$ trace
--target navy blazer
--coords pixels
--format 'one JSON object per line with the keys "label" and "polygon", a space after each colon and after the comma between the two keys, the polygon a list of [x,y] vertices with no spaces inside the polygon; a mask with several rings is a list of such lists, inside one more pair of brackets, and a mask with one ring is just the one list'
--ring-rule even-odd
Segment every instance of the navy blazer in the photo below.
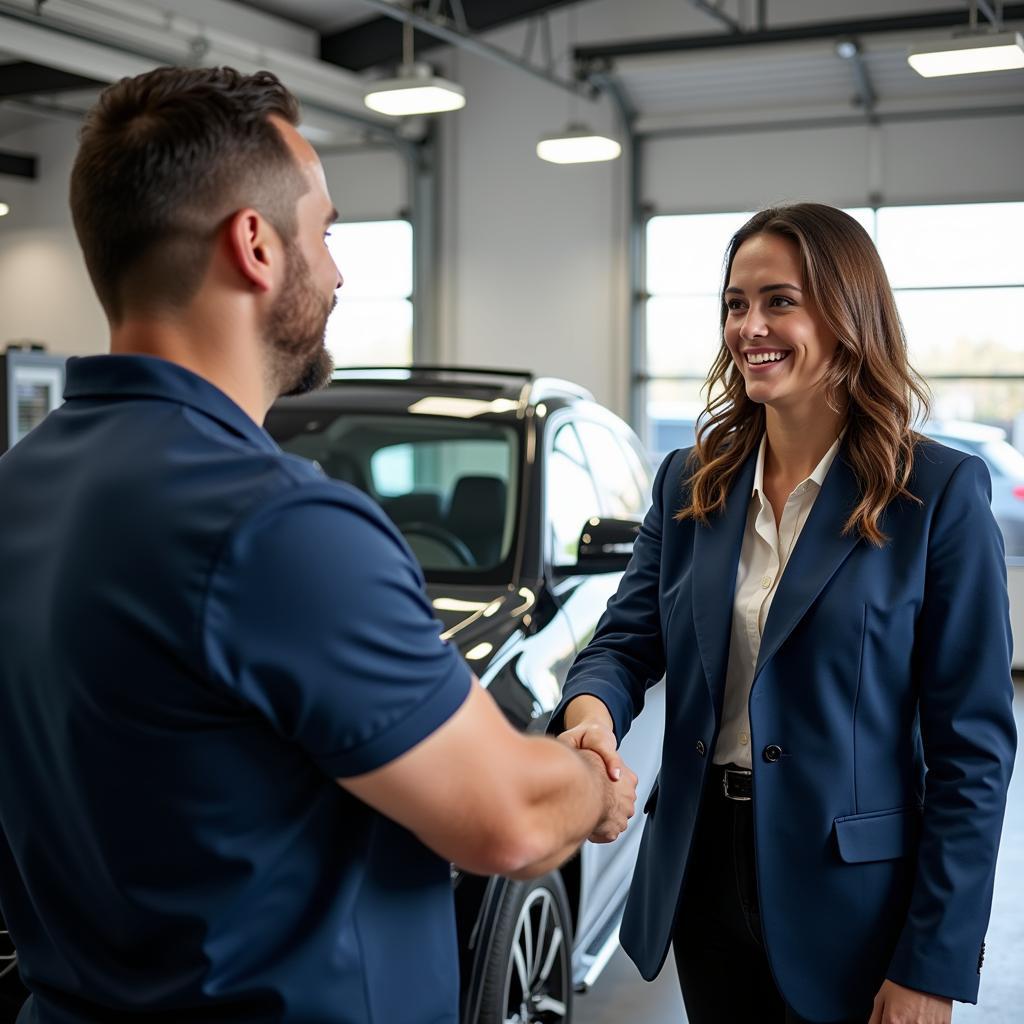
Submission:
{"label": "navy blazer", "polygon": [[[922,440],[917,447],[910,489],[922,504],[897,499],[882,515],[883,549],[840,531],[859,496],[858,480],[840,448],[782,576],[766,622],[749,702],[753,774],[756,859],[765,947],[778,988],[793,1010],[810,1021],[867,1016],[882,979],[963,1001],[976,1002],[999,838],[1016,740],[1012,711],[1011,648],[1003,541],[991,513],[989,471],[979,458]],[[608,705],[620,741],[643,706],[646,687],[666,677],[666,721],[661,773],[645,809],[648,816],[621,932],[622,945],[648,981],[658,976],[667,954],[699,805],[720,726],[737,569],[755,469],[756,450],[738,474],[723,513],[704,526],[672,517],[685,503],[685,449],[663,462],[633,558],[590,643],[575,662],[551,726],[557,731],[567,701],[591,693]]]}

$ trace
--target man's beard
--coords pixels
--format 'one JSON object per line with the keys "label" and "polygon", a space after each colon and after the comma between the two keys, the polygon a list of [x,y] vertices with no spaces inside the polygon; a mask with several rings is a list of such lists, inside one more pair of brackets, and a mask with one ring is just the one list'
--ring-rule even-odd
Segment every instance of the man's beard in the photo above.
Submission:
{"label": "man's beard", "polygon": [[286,268],[283,288],[269,315],[265,335],[271,350],[272,365],[277,379],[276,384],[280,396],[300,395],[324,387],[331,379],[334,361],[324,342],[327,321],[336,303],[334,294],[328,300],[315,290],[310,278],[308,263],[295,243],[289,243],[286,250]]}

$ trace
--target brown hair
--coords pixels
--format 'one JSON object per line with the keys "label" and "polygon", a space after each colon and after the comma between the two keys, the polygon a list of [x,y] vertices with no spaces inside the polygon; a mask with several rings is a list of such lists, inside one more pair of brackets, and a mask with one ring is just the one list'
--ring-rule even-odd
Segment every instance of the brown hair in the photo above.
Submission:
{"label": "brown hair", "polygon": [[133,78],[125,78],[107,88],[86,117],[71,178],[70,201],[75,228],[95,290],[112,324],[121,321],[127,311],[181,309],[196,293],[208,266],[217,232],[228,216],[248,205],[259,210],[287,242],[297,231],[295,205],[307,186],[278,129],[267,119],[273,114],[294,125],[300,120],[298,102],[270,71],[246,76],[232,69],[163,67]]}
{"label": "brown hair", "polygon": [[[908,490],[917,435],[912,429],[915,399],[926,412],[929,399],[928,386],[909,364],[905,338],[890,285],[875,246],[862,226],[845,212],[822,204],[801,203],[759,211],[732,237],[726,253],[723,289],[728,286],[734,257],[744,241],[763,232],[792,240],[799,249],[806,292],[839,344],[824,377],[825,396],[831,408],[847,411],[846,456],[860,484],[860,500],[843,527],[844,535],[856,530],[873,545],[882,546],[886,539],[878,525],[884,508],[897,497],[917,500]],[[707,405],[690,463],[689,504],[676,514],[676,520],[694,519],[706,525],[711,515],[723,510],[734,479],[759,442],[765,428],[765,408],[747,397],[743,376],[723,341],[727,312],[723,296],[721,318],[722,344],[706,380]]]}

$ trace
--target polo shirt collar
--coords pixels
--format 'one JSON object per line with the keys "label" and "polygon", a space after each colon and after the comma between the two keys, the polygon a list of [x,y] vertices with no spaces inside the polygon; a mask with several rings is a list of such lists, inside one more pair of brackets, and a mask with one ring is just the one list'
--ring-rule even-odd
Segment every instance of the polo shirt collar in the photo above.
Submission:
{"label": "polo shirt collar", "polygon": [[207,380],[176,363],[153,356],[120,354],[68,358],[66,369],[65,400],[84,399],[129,399],[146,398],[174,402],[190,407],[216,421],[236,435],[265,450],[279,451],[269,434],[223,392]]}
{"label": "polo shirt collar", "polygon": [[[808,483],[814,483],[820,490],[845,435],[845,429],[835,441],[819,462],[810,475],[793,490],[800,490]],[[766,433],[761,436],[751,494],[753,496],[764,494],[763,485],[764,466],[766,450]]]}

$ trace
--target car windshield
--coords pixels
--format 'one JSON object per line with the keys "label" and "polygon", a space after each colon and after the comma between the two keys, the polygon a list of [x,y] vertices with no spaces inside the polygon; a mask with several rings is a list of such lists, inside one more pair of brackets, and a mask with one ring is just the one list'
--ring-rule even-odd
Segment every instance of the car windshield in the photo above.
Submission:
{"label": "car windshield", "polygon": [[289,408],[272,409],[265,425],[284,450],[316,461],[330,477],[355,485],[376,500],[400,530],[426,573],[473,576],[505,564],[515,536],[519,445],[516,430],[504,424],[490,421],[407,415],[394,416]]}

